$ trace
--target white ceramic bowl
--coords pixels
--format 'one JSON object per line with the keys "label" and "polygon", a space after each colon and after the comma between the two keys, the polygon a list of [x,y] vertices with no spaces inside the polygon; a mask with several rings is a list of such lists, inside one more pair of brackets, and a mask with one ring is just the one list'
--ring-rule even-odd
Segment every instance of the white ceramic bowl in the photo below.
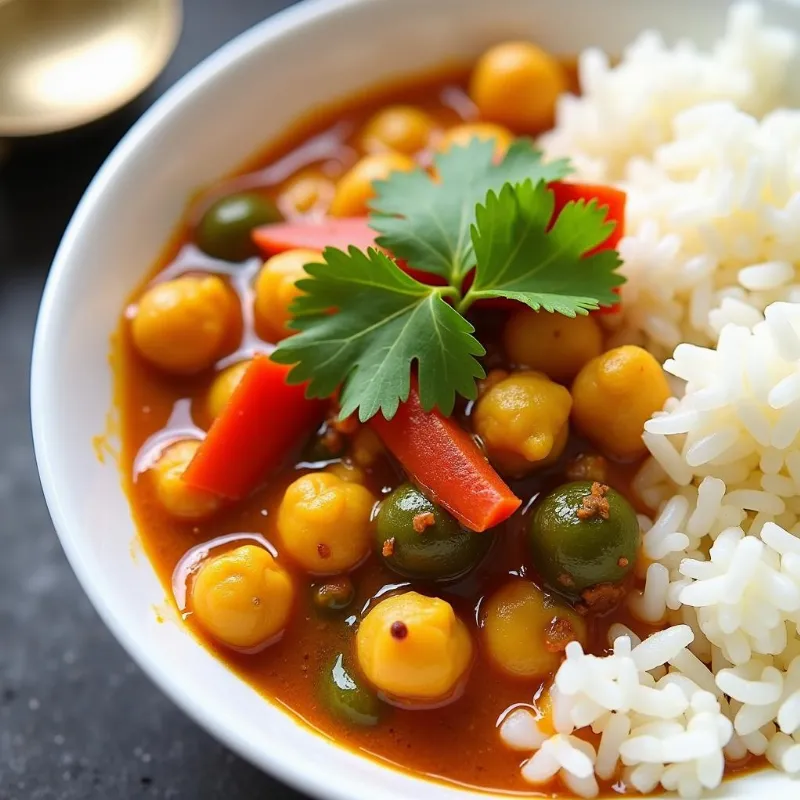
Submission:
{"label": "white ceramic bowl", "polygon": [[[572,54],[591,44],[616,53],[644,27],[656,26],[669,38],[689,34],[703,44],[721,31],[727,0],[443,0],[308,0],[244,33],[193,70],[145,114],[109,157],[81,201],[57,254],[43,298],[34,347],[32,382],[32,414],[36,453],[47,502],[67,556],[97,610],[128,652],[165,692],[202,726],[250,761],[309,794],[328,800],[459,800],[487,796],[417,779],[335,746],[258,696],[190,637],[173,615],[160,625],[155,610],[168,608],[164,589],[144,556],[131,557],[136,534],[115,462],[99,463],[91,439],[104,431],[112,402],[112,379],[108,363],[109,343],[125,299],[161,251],[193,190],[227,173],[307,110],[392,77],[427,70],[448,61],[472,57],[498,39],[530,37],[559,53]],[[771,770],[725,784],[718,796],[791,798],[797,785]],[[798,3],[765,0],[770,19],[800,29]]]}

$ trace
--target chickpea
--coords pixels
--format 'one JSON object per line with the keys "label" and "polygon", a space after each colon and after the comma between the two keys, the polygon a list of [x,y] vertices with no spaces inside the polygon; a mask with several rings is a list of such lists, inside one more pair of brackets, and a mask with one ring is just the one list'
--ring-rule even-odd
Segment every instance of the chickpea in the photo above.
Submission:
{"label": "chickpea", "polygon": [[569,641],[578,640],[585,646],[587,636],[585,622],[574,610],[546,595],[531,582],[523,579],[511,579],[485,601],[482,608],[481,634],[485,649],[491,661],[503,672],[511,677],[526,679],[541,677],[556,671],[561,661],[561,653]]}
{"label": "chickpea", "polygon": [[326,468],[326,472],[334,475],[342,481],[348,483],[353,483],[364,484],[366,480],[366,476],[363,470],[358,466],[346,460],[344,460],[333,464]]}
{"label": "chickpea", "polygon": [[308,169],[294,176],[286,183],[278,199],[278,203],[282,211],[287,215],[306,215],[314,212],[325,213],[329,208],[335,192],[335,183],[319,171]]}
{"label": "chickpea", "polygon": [[573,406],[573,419],[576,427],[606,455],[623,460],[632,460],[645,455],[646,449],[642,439],[644,423],[657,411],[661,410],[671,393],[666,377],[659,362],[647,351],[637,346],[626,345],[608,351],[588,362],[579,373],[572,386]]}
{"label": "chickpea", "polygon": [[367,152],[373,153],[377,152],[392,151],[411,156],[426,147],[428,143],[435,126],[430,116],[420,109],[410,106],[397,105],[384,108],[369,119],[360,136],[361,147]]}
{"label": "chickpea", "polygon": [[250,365],[251,360],[245,360],[227,367],[215,376],[206,396],[206,412],[211,420],[215,419],[229,402],[230,398]]}
{"label": "chickpea", "polygon": [[515,372],[490,386],[480,397],[475,406],[472,419],[475,432],[480,436],[491,462],[504,473],[513,476],[522,475],[534,468],[550,464],[558,458],[566,445],[568,434],[568,422],[572,401],[567,389],[553,382],[541,373],[532,371]]}
{"label": "chickpea", "polygon": [[508,42],[489,49],[478,62],[471,77],[469,92],[482,118],[521,132],[536,133],[551,127],[553,123],[557,98],[568,89],[568,79],[564,70],[556,59],[537,46],[526,42]]}
{"label": "chickpea", "polygon": [[601,328],[593,317],[587,315],[570,318],[561,314],[525,309],[514,313],[506,323],[503,336],[505,351],[510,361],[516,365],[543,372],[554,381],[565,383],[572,381],[584,364],[602,352],[603,340]]}
{"label": "chickpea", "polygon": [[438,149],[444,153],[453,146],[465,146],[474,138],[484,141],[494,139],[496,143],[495,157],[502,158],[513,142],[515,137],[507,128],[491,123],[472,123],[457,125],[447,130],[438,142]]}
{"label": "chickpea", "polygon": [[173,443],[164,450],[149,472],[152,480],[156,496],[162,507],[172,516],[180,520],[195,521],[207,518],[219,510],[222,505],[222,499],[210,492],[193,487],[181,479],[183,474],[201,443],[197,440],[188,439]]}
{"label": "chickpea", "polygon": [[386,598],[368,612],[357,631],[356,644],[358,662],[365,677],[379,690],[394,698],[407,701],[430,702],[444,700],[455,691],[472,661],[473,644],[466,626],[455,614],[450,604],[442,599],[423,596],[414,591]]}
{"label": "chickpea", "polygon": [[332,472],[313,472],[300,477],[287,488],[278,511],[277,528],[285,549],[295,561],[312,574],[335,574],[353,569],[368,555],[372,543],[371,516],[376,499],[368,489],[358,483],[345,481]]}
{"label": "chickpea", "polygon": [[368,203],[375,195],[373,185],[375,181],[386,179],[394,171],[411,171],[416,164],[409,156],[395,152],[384,152],[365,156],[359,161],[339,180],[330,209],[331,217],[351,217],[362,216],[368,213]]}
{"label": "chickpea", "polygon": [[355,463],[361,467],[368,468],[374,465],[375,463],[385,451],[383,444],[377,434],[369,427],[362,426],[355,434],[353,438],[352,449],[352,457]]}
{"label": "chickpea", "polygon": [[193,582],[191,590],[191,605],[194,617],[206,632],[226,645],[236,648],[253,648],[268,642],[282,633],[288,623],[294,599],[294,586],[290,576],[266,549],[255,545],[244,545],[234,550],[210,557],[201,566]]}
{"label": "chickpea", "polygon": [[147,290],[139,300],[131,325],[133,343],[140,354],[147,360],[164,371],[182,375],[195,373],[209,368],[220,355],[226,341],[233,315],[233,298],[226,284],[218,276],[183,276],[172,280],[158,283]]}
{"label": "chickpea", "polygon": [[285,338],[294,332],[287,326],[292,318],[288,308],[301,291],[295,286],[297,281],[308,276],[304,270],[304,266],[309,263],[320,263],[323,257],[319,251],[298,248],[274,255],[265,262],[256,279],[254,308],[256,323],[265,334],[276,341]]}

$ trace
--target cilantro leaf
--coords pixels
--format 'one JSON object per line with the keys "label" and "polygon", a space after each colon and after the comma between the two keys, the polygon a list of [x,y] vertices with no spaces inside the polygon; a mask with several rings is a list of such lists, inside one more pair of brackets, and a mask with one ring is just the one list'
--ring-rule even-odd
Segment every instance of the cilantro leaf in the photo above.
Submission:
{"label": "cilantro leaf", "polygon": [[594,200],[567,203],[550,228],[555,202],[554,194],[544,182],[535,183],[529,180],[514,186],[506,184],[499,194],[489,191],[483,204],[476,209],[476,221],[470,232],[478,263],[474,283],[459,307],[462,311],[478,298],[505,297],[525,303],[535,310],[542,309],[572,317],[619,301],[612,289],[624,283],[624,278],[614,271],[621,263],[618,252],[611,250],[585,255],[609,236],[615,223],[606,221],[606,210]]}
{"label": "cilantro leaf", "polygon": [[476,358],[486,351],[472,334],[475,328],[443,299],[455,293],[451,288],[427,286],[408,276],[386,255],[370,248],[365,254],[352,246],[347,253],[328,247],[323,254],[325,263],[304,266],[309,276],[296,284],[304,293],[290,307],[294,317],[291,326],[301,332],[282,341],[271,357],[280,364],[295,364],[288,377],[291,383],[309,382],[308,397],[329,397],[341,385],[341,414],[343,418],[358,410],[361,422],[381,411],[388,420],[393,417],[400,402],[409,398],[411,365],[416,360],[421,401],[427,411],[437,406],[444,415],[452,414],[456,393],[472,399],[476,396],[476,379],[485,374]]}
{"label": "cilantro leaf", "polygon": [[414,269],[438,275],[446,279],[451,286],[460,287],[465,276],[476,263],[469,231],[475,220],[475,206],[484,200],[489,189],[499,190],[506,182],[517,183],[529,178],[535,183],[541,180],[549,182],[561,178],[570,171],[568,161],[561,160],[545,164],[530,140],[520,139],[514,141],[500,164],[494,164],[495,142],[475,138],[465,146],[456,146],[434,158],[438,181],[421,168],[408,172],[395,172],[387,180],[375,182],[376,197],[371,204],[370,226],[379,233],[377,243],[391,251],[396,257],[407,261]]}

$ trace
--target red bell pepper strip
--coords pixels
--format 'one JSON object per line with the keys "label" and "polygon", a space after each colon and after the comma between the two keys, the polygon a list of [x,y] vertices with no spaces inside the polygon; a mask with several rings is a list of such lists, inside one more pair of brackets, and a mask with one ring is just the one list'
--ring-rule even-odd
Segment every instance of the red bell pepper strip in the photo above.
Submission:
{"label": "red bell pepper strip", "polygon": [[366,217],[354,217],[352,218],[330,218],[317,222],[281,222],[260,226],[253,230],[252,235],[253,240],[265,257],[291,249],[302,248],[323,251],[327,246],[346,251],[351,245],[363,250],[369,247],[375,247],[375,232],[370,228]]}
{"label": "red bell pepper strip", "polygon": [[321,422],[327,405],[322,401],[305,399],[305,385],[288,385],[285,379],[291,367],[277,364],[265,355],[256,355],[220,415],[216,418],[182,477],[190,485],[233,500],[241,499],[256,487],[268,472],[280,466],[290,450],[301,438]]}
{"label": "red bell pepper strip", "polygon": [[615,249],[624,233],[626,198],[626,193],[613,187],[604,185],[574,184],[559,182],[554,182],[549,185],[555,196],[555,218],[569,202],[583,200],[588,202],[594,199],[600,207],[607,207],[606,219],[617,223],[607,239],[587,254],[588,255],[610,249]]}
{"label": "red bell pepper strip", "polygon": [[427,412],[423,411],[415,380],[407,402],[401,404],[392,420],[388,421],[379,413],[368,422],[414,482],[469,529],[479,533],[497,525],[511,516],[521,503],[487,461],[473,439],[453,419],[444,417],[437,411]]}

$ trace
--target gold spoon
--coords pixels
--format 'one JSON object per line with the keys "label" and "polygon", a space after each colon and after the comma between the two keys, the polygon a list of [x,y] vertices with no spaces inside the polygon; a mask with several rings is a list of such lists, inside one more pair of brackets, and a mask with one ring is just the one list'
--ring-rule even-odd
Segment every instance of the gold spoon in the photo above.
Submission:
{"label": "gold spoon", "polygon": [[177,43],[182,17],[181,0],[0,0],[0,136],[34,136],[73,128],[104,116],[132,99],[151,83],[164,67]]}

